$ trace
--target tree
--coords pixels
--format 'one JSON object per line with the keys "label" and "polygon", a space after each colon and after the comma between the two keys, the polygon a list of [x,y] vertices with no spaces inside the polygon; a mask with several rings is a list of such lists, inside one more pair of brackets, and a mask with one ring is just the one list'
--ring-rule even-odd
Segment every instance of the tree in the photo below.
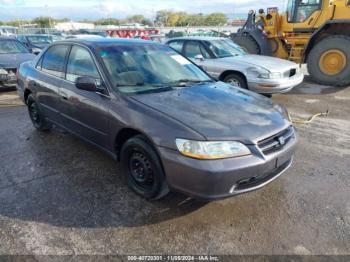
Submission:
{"label": "tree", "polygon": [[129,23],[130,22],[137,23],[141,24],[145,19],[146,18],[142,15],[134,15],[128,18]]}
{"label": "tree", "polygon": [[156,16],[156,23],[161,24],[165,26],[169,25],[168,24],[168,19],[171,13],[170,11],[166,10],[159,10],[161,11],[157,11]]}
{"label": "tree", "polygon": [[33,18],[32,23],[34,23],[38,25],[38,27],[43,28],[47,28],[52,26],[54,24],[52,24],[54,20],[53,18],[49,17],[38,17],[34,19]]}
{"label": "tree", "polygon": [[100,19],[94,22],[96,26],[97,25],[120,25],[120,20],[113,18],[106,18],[104,19]]}
{"label": "tree", "polygon": [[153,26],[154,24],[150,19],[146,18],[142,20],[142,24],[148,26]]}
{"label": "tree", "polygon": [[221,13],[213,13],[206,16],[204,22],[205,25],[210,26],[224,25],[226,24],[228,19],[227,18],[225,14]]}

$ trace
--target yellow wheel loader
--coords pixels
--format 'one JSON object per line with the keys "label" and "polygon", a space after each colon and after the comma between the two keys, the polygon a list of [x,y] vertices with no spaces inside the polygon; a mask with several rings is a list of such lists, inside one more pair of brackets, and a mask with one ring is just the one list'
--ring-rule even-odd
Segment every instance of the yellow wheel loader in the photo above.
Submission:
{"label": "yellow wheel loader", "polygon": [[311,77],[320,84],[338,86],[345,86],[350,84],[350,0],[288,0],[287,11],[280,15],[277,8],[268,8],[266,12],[261,8],[256,16],[255,11],[250,11],[245,25],[236,33],[231,35],[232,40],[241,46],[250,53],[257,54],[268,55],[290,60],[300,63],[307,63],[308,70]]}

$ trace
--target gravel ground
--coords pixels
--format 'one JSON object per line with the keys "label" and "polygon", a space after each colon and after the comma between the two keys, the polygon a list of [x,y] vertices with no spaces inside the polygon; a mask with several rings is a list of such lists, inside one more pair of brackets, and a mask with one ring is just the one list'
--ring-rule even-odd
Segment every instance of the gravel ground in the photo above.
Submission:
{"label": "gravel ground", "polygon": [[220,201],[207,203],[189,199],[179,194],[174,194],[163,201],[148,202],[140,198],[128,189],[116,163],[101,152],[70,135],[58,130],[48,133],[38,133],[31,125],[25,107],[0,108],[0,160],[0,254],[52,254],[124,254],[249,254],[350,255],[350,113],[350,88],[344,89],[317,86],[312,84],[304,84],[289,94],[276,96],[272,99],[287,106],[293,118],[307,118],[313,114],[330,110],[328,118],[316,118],[310,125],[297,125],[300,141],[293,167],[276,181],[258,191]]}

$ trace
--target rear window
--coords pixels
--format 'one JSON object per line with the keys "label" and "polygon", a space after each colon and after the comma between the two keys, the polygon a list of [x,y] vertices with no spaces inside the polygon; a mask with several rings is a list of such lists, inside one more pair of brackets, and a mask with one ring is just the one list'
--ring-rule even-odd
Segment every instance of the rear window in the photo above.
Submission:
{"label": "rear window", "polygon": [[0,43],[0,54],[7,54],[24,53],[28,53],[28,51],[19,41],[15,40],[1,40]]}
{"label": "rear window", "polygon": [[64,72],[64,64],[66,56],[68,50],[68,46],[62,45],[56,45],[49,48],[44,55],[42,63],[42,71],[51,75],[58,76],[56,77],[64,78],[65,73]]}

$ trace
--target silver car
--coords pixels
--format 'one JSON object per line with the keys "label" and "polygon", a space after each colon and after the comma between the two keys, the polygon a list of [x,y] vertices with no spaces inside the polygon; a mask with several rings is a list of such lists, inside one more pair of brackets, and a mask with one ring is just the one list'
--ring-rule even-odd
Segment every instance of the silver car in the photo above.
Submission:
{"label": "silver car", "polygon": [[247,54],[243,49],[228,39],[224,38],[202,37],[183,37],[170,39],[166,44],[190,59],[204,70],[215,79],[257,92],[263,94],[271,94],[288,92],[294,87],[302,83],[304,76],[299,67],[296,63],[277,58],[264,56]]}

